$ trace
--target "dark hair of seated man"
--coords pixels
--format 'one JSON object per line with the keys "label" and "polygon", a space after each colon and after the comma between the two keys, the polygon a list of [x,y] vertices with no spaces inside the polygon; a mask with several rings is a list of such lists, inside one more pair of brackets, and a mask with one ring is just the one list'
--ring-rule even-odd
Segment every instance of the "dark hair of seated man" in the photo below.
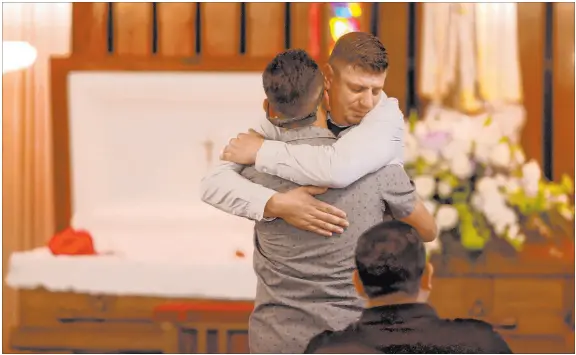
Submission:
{"label": "dark hair of seated man", "polygon": [[317,120],[318,114],[325,115],[321,107],[325,95],[324,86],[324,78],[317,63],[310,57],[306,51],[299,49],[291,49],[277,54],[266,67],[262,75],[264,89],[266,96],[264,107],[269,121],[274,125],[285,128],[295,128],[313,125],[318,121],[320,127],[326,127],[325,116]]}
{"label": "dark hair of seated man", "polygon": [[366,306],[359,320],[341,331],[326,331],[312,338],[305,353],[511,353],[507,344],[493,329],[491,325],[483,321],[471,319],[441,319],[436,313],[433,307],[426,303],[427,294],[431,289],[432,266],[426,262],[426,253],[423,243],[416,230],[409,225],[399,221],[395,220],[381,223],[364,232],[358,241],[355,254],[356,270],[353,277],[359,295],[366,299]]}

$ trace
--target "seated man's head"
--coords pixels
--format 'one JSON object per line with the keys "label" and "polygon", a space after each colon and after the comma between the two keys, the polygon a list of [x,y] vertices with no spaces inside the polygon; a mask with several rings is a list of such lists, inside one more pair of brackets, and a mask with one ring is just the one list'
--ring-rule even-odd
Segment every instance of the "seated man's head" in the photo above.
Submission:
{"label": "seated man's head", "polygon": [[356,270],[354,274],[354,283],[360,295],[369,299],[369,305],[374,306],[395,303],[411,303],[424,301],[431,287],[431,280],[432,272],[431,265],[426,263],[426,252],[422,240],[414,228],[409,225],[399,221],[394,220],[381,223],[371,228],[362,234],[358,241],[355,254]]}
{"label": "seated man's head", "polygon": [[388,53],[378,38],[368,33],[360,32],[351,32],[340,37],[336,43],[324,71],[326,78],[326,89],[328,90],[330,106],[330,114],[333,121],[340,125],[354,125],[359,123],[368,112],[372,110],[379,101],[386,78],[386,71],[388,67]]}
{"label": "seated man's head", "polygon": [[318,65],[304,50],[296,49],[291,49],[277,55],[267,66],[262,75],[264,91],[267,97],[264,101],[264,108],[267,112],[268,118],[275,125],[287,128],[310,125],[316,121],[316,115],[321,102],[324,96],[324,79]]}

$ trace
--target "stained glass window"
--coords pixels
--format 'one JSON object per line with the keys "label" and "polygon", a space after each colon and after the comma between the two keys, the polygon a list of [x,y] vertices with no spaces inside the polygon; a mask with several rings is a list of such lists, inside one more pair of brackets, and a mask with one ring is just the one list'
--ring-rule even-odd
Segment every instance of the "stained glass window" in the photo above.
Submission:
{"label": "stained glass window", "polygon": [[360,3],[330,3],[331,11],[330,20],[329,18],[330,36],[331,42],[329,48],[329,52],[331,52],[336,41],[343,35],[350,32],[360,31],[360,18],[362,14],[362,8]]}

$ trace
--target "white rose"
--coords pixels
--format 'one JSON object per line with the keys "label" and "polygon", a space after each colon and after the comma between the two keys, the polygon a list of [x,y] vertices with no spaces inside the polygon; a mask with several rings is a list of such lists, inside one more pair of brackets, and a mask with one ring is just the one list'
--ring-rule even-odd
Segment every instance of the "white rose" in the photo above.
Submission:
{"label": "white rose", "polygon": [[488,221],[493,224],[502,224],[502,228],[505,228],[507,224],[511,224],[510,221],[515,222],[505,210],[507,209],[506,202],[503,196],[497,191],[483,196],[482,197],[483,204],[481,209]]}
{"label": "white rose", "polygon": [[487,210],[489,209],[493,212],[497,219],[502,219],[504,215],[504,211],[507,207],[505,197],[498,191],[494,191],[484,196],[485,206]]}
{"label": "white rose", "polygon": [[514,239],[518,236],[519,232],[519,228],[518,224],[514,224],[510,226],[507,233],[508,238],[513,239]]}
{"label": "white rose", "polygon": [[427,164],[432,165],[436,164],[438,162],[439,158],[439,154],[436,152],[432,150],[426,149],[422,149],[420,152],[420,156],[424,159]]}
{"label": "white rose", "polygon": [[499,187],[503,187],[506,184],[507,180],[505,176],[501,174],[497,174],[494,178],[496,182]]}
{"label": "white rose", "polygon": [[539,164],[534,160],[530,160],[529,162],[523,165],[522,170],[523,177],[532,180],[537,180],[539,181],[541,177],[541,170]]}
{"label": "white rose", "polygon": [[497,222],[494,226],[494,231],[497,236],[502,236],[504,233],[506,229],[506,225],[500,222]]}
{"label": "white rose", "polygon": [[429,132],[446,132],[451,130],[451,119],[447,119],[444,114],[436,118],[431,118],[425,121],[426,124],[428,128]]}
{"label": "white rose", "polygon": [[451,161],[450,165],[450,169],[453,174],[460,179],[464,179],[468,178],[472,175],[473,171],[472,164],[468,157],[463,154],[459,154]]}
{"label": "white rose", "polygon": [[458,137],[459,140],[467,142],[471,142],[473,139],[476,132],[473,120],[468,116],[464,116],[459,120],[451,125],[451,131],[453,137]]}
{"label": "white rose", "polygon": [[493,147],[501,141],[502,137],[502,133],[498,125],[493,122],[488,126],[482,126],[476,136],[475,140],[477,143],[485,145],[489,147]]}
{"label": "white rose", "polygon": [[430,176],[426,175],[422,175],[417,177],[413,179],[417,193],[425,200],[431,198],[433,195],[436,187],[436,183],[434,178]]}
{"label": "white rose", "polygon": [[538,185],[541,178],[541,172],[539,164],[536,161],[532,160],[522,166],[522,184],[527,196],[535,196],[538,191]]}
{"label": "white rose", "polygon": [[504,168],[509,167],[511,160],[511,153],[509,145],[506,143],[499,143],[496,147],[492,149],[489,155],[489,160],[493,165],[497,167]]}
{"label": "white rose", "polygon": [[517,148],[514,154],[516,162],[521,165],[525,163],[525,156],[523,152],[520,148]]}
{"label": "white rose", "polygon": [[493,116],[494,122],[498,125],[504,136],[508,137],[514,141],[520,140],[519,139],[520,134],[525,122],[525,112],[524,108],[520,105],[507,105],[497,108],[496,112]]}
{"label": "white rose", "polygon": [[482,196],[477,193],[474,193],[471,198],[471,205],[477,210],[482,211],[484,206],[484,202]]}
{"label": "white rose", "polygon": [[421,121],[417,121],[414,128],[414,134],[416,137],[416,138],[420,139],[428,134],[428,129],[425,123]]}
{"label": "white rose", "polygon": [[431,200],[425,200],[424,202],[423,200],[424,207],[428,210],[430,214],[434,215],[436,210],[437,204],[437,203]]}
{"label": "white rose", "polygon": [[455,139],[457,140],[453,140],[441,149],[441,154],[445,159],[450,160],[459,155],[465,155],[470,153],[472,146],[472,142],[459,139]]}
{"label": "white rose", "polygon": [[414,136],[410,135],[406,135],[405,137],[405,141],[404,158],[405,163],[411,163],[415,161],[418,157],[418,144]]}
{"label": "white rose", "polygon": [[454,207],[450,205],[441,205],[438,209],[436,215],[436,219],[438,226],[439,230],[449,230],[455,228],[459,220],[458,213]]}
{"label": "white rose", "polygon": [[485,176],[481,178],[476,182],[476,188],[478,192],[482,195],[486,195],[491,194],[498,192],[498,185],[497,181],[493,178],[488,176]]}
{"label": "white rose", "polygon": [[447,197],[451,194],[452,190],[452,186],[448,183],[444,181],[440,181],[438,184],[438,194],[442,197]]}
{"label": "white rose", "polygon": [[474,156],[477,161],[482,163],[486,163],[489,161],[490,153],[490,147],[487,145],[479,143],[477,143],[474,150]]}
{"label": "white rose", "polygon": [[506,206],[505,205],[497,215],[497,221],[505,225],[506,226],[510,226],[515,224],[519,221],[518,220],[516,213],[510,208]]}

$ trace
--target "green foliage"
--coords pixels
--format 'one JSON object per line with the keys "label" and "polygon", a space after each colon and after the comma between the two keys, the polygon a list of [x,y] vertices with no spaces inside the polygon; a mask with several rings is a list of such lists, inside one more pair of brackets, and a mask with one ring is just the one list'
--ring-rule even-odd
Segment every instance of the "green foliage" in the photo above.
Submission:
{"label": "green foliage", "polygon": [[463,204],[457,204],[453,206],[457,209],[460,219],[460,232],[461,242],[464,247],[469,250],[482,250],[488,240],[484,234],[475,226],[475,221],[473,213],[467,205]]}

